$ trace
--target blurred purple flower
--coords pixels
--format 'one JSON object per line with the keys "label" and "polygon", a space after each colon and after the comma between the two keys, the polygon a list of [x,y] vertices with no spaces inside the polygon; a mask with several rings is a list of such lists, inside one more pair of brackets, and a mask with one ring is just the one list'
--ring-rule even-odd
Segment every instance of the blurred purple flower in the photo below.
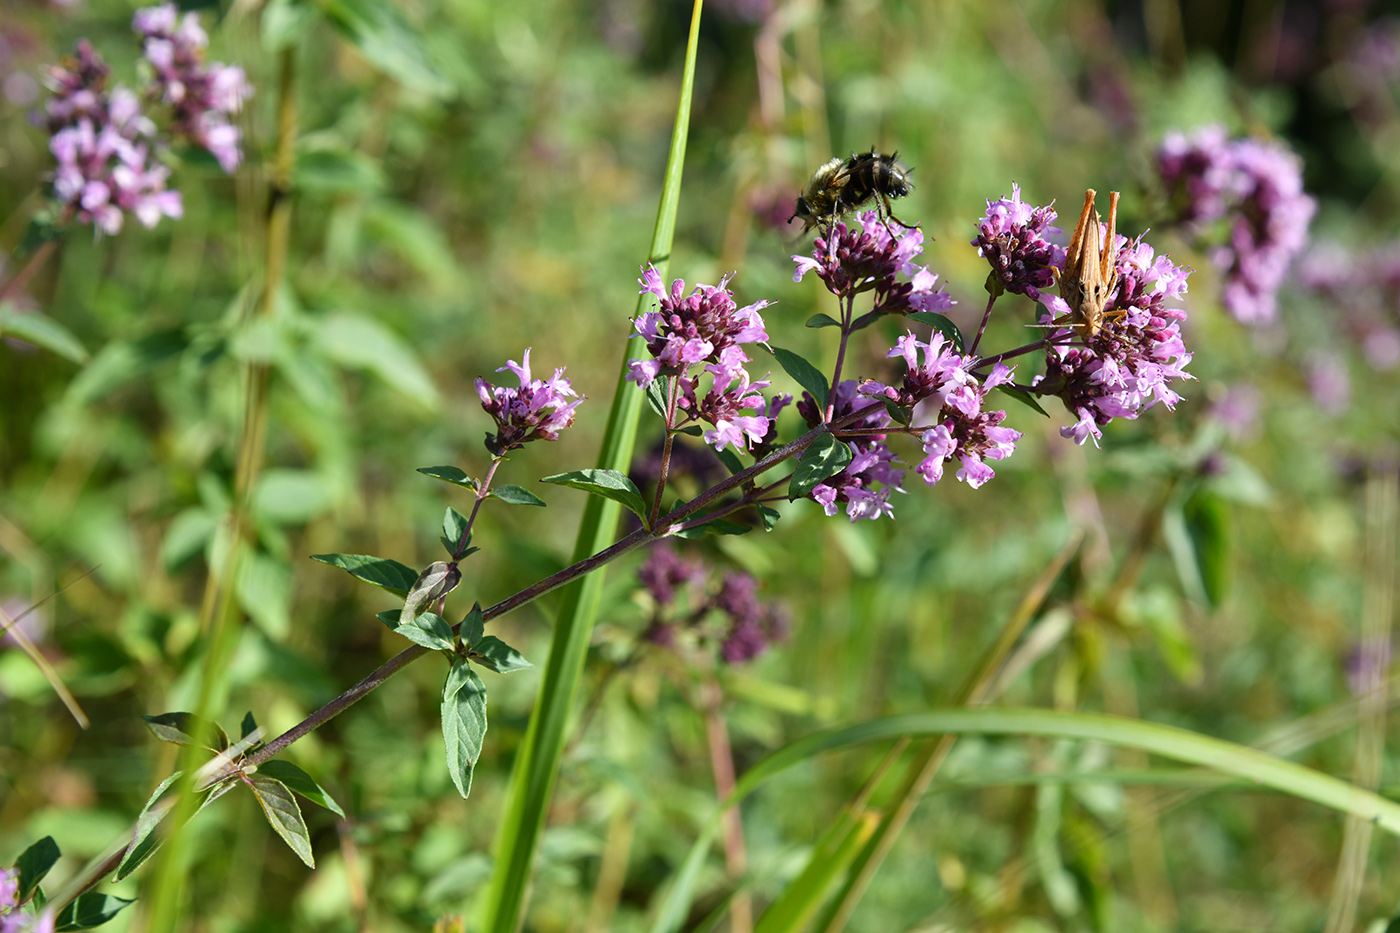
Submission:
{"label": "blurred purple flower", "polygon": [[1260,429],[1260,414],[1263,398],[1258,389],[1246,383],[1229,385],[1210,407],[1208,414],[1222,425],[1233,441],[1240,442],[1258,436]]}
{"label": "blurred purple flower", "polygon": [[210,152],[227,173],[233,173],[241,159],[239,130],[228,121],[254,92],[241,67],[204,61],[204,50],[208,43],[208,37],[193,11],[180,16],[176,4],[172,2],[139,10],[133,15],[132,29],[144,37],[144,57],[155,73],[147,92],[172,107],[174,132]]}
{"label": "blurred purple flower", "polygon": [[114,234],[121,230],[126,212],[132,212],[143,225],[151,228],[164,216],[179,218],[183,212],[180,192],[166,189],[170,169],[160,164],[151,165],[149,140],[155,135],[155,125],[142,114],[138,97],[126,87],[105,88],[109,69],[86,40],[78,43],[76,57],[49,68],[49,77],[54,96],[46,108],[51,136],[50,149],[57,162],[52,186],[57,201],[71,210],[79,223],[92,223],[101,233]]}
{"label": "blurred purple flower", "polygon": [[1346,364],[1334,354],[1316,353],[1308,360],[1306,377],[1309,390],[1315,403],[1323,413],[1334,415],[1342,412],[1349,408],[1351,387]]}
{"label": "blurred purple flower", "polygon": [[47,910],[37,917],[27,913],[22,913],[19,908],[19,870],[16,868],[0,869],[0,933],[54,933],[55,922],[52,910]]}
{"label": "blurred purple flower", "polygon": [[745,663],[766,651],[770,644],[786,636],[787,621],[785,612],[779,607],[761,602],[757,596],[758,581],[749,574],[736,572],[725,575],[720,591],[714,599],[714,606],[730,618],[729,628],[720,645],[721,657],[729,664]]}
{"label": "blurred purple flower", "polygon": [[1175,208],[1175,220],[1200,234],[1208,223],[1229,217],[1228,239],[1213,250],[1214,262],[1226,272],[1221,302],[1236,319],[1247,324],[1268,324],[1276,318],[1276,292],[1294,258],[1306,246],[1308,229],[1317,203],[1303,192],[1301,159],[1283,146],[1248,138],[1231,140],[1222,126],[1209,126],[1188,137],[1178,131],[1167,134],[1157,154],[1158,172]]}
{"label": "blurred purple flower", "polygon": [[1362,696],[1378,688],[1387,677],[1392,660],[1393,650],[1391,639],[1386,637],[1380,639],[1363,641],[1353,648],[1346,659],[1346,675],[1349,688],[1354,696]]}
{"label": "blurred purple flower", "polygon": [[1013,184],[1011,197],[993,201],[988,198],[986,214],[978,221],[978,235],[971,243],[977,247],[979,256],[987,259],[991,266],[993,279],[1006,291],[1039,300],[1041,290],[1051,289],[1055,281],[1054,269],[1064,267],[1065,249],[1055,245],[1045,238],[1046,234],[1060,231],[1051,225],[1058,215],[1051,206],[1034,207],[1020,199],[1020,185]]}
{"label": "blurred purple flower", "polygon": [[576,407],[585,399],[574,392],[568,379],[563,378],[564,368],[555,369],[552,377],[546,381],[532,378],[529,359],[531,348],[526,348],[520,364],[510,361],[496,372],[510,371],[520,379],[520,388],[499,387],[478,376],[475,383],[483,408],[494,420],[498,429],[497,434],[487,434],[486,447],[493,455],[500,456],[533,440],[557,440],[559,433],[573,424]]}
{"label": "blurred purple flower", "polygon": [[675,598],[677,589],[686,584],[697,587],[704,585],[707,570],[698,558],[685,559],[681,557],[675,548],[667,542],[660,542],[652,547],[650,554],[638,570],[638,579],[661,608],[669,607]]}

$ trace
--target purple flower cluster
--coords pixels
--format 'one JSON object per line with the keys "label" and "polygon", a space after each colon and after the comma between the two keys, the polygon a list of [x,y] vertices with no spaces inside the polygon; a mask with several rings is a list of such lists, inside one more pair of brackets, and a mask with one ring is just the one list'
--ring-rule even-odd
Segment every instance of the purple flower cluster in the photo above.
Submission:
{"label": "purple flower cluster", "polygon": [[[739,309],[727,284],[732,276],[725,276],[717,286],[699,285],[686,296],[684,281],[676,279],[668,292],[658,272],[648,264],[639,280],[643,293],[653,293],[659,300],[659,310],[644,312],[633,321],[635,332],[645,339],[651,360],[630,360],[628,379],[644,388],[662,376],[678,379],[677,404],[682,421],[700,420],[713,426],[703,434],[704,440],[720,450],[729,445],[746,450],[765,439],[770,429],[769,405],[761,391],[769,387],[768,379],[753,381],[743,365],[751,361],[742,345],[765,342],[768,337],[759,311],[769,304],[765,299]],[[692,370],[703,363],[712,385],[702,398],[698,395],[700,376]]]}
{"label": "purple flower cluster", "polygon": [[[765,603],[758,598],[758,581],[748,573],[733,572],[725,574],[717,594],[704,595],[709,570],[700,558],[683,559],[669,543],[658,543],[638,570],[639,579],[655,601],[653,618],[645,636],[650,642],[678,651],[686,641],[701,647],[715,645],[725,663],[736,664],[751,660],[765,651],[770,644],[786,637],[788,626],[786,611],[777,603]],[[678,589],[686,585],[703,597],[699,604],[677,603]]]}
{"label": "purple flower cluster", "polygon": [[46,911],[38,917],[19,911],[19,871],[16,867],[9,869],[0,869],[0,933],[53,933],[56,925],[52,911]]}
{"label": "purple flower cluster", "polygon": [[[883,405],[874,404],[861,394],[861,387],[852,379],[837,385],[831,421],[840,423],[862,409],[870,412],[847,426],[846,430],[862,432],[857,438],[845,439],[853,458],[841,472],[827,478],[813,488],[810,495],[832,517],[843,504],[849,520],[870,519],[894,515],[890,499],[892,491],[901,491],[904,473],[895,454],[886,443],[886,433],[879,433],[891,423]],[[810,428],[823,423],[825,407],[805,392],[803,399],[796,404]]]}
{"label": "purple flower cluster", "polygon": [[[816,238],[812,256],[795,256],[794,282],[800,282],[808,272],[814,272],[838,298],[847,299],[864,292],[873,292],[874,300],[870,315],[899,314],[922,311],[943,312],[954,304],[951,297],[936,287],[938,276],[912,261],[922,252],[924,236],[920,229],[891,225],[901,233],[892,237],[891,228],[874,210],[859,215],[860,226],[850,228],[839,222],[826,238]],[[907,275],[908,281],[898,279],[897,274]]]}
{"label": "purple flower cluster", "polygon": [[[109,68],[86,39],[77,43],[76,56],[49,68],[48,77],[53,96],[46,106],[51,151],[57,162],[54,177],[54,197],[69,216],[106,234],[118,233],[128,211],[149,228],[163,217],[180,218],[183,210],[180,192],[166,188],[171,169],[155,161],[155,152],[165,144],[154,122],[142,113],[141,96],[125,86],[108,87]],[[133,19],[133,29],[144,37],[145,58],[153,72],[144,96],[167,103],[173,110],[172,131],[209,150],[228,173],[240,163],[239,131],[227,121],[253,92],[240,67],[203,63],[203,49],[209,40],[193,12],[180,18],[174,3],[138,10]]]}
{"label": "purple flower cluster", "polygon": [[562,378],[564,368],[556,369],[549,380],[532,379],[529,359],[531,348],[526,348],[520,364],[510,361],[496,372],[510,371],[520,379],[519,388],[499,387],[478,376],[475,383],[483,408],[495,421],[498,433],[486,435],[486,447],[494,456],[501,456],[534,440],[557,440],[560,432],[573,424],[576,409],[583,399],[574,392],[568,379]]}
{"label": "purple flower cluster", "polygon": [[1058,215],[1050,205],[1035,207],[1021,200],[1019,185],[1013,184],[1011,197],[987,202],[987,212],[978,222],[978,236],[971,243],[978,248],[978,255],[988,260],[992,270],[992,277],[1004,291],[1038,300],[1042,291],[1051,289],[1055,283],[1054,269],[1064,269],[1065,249],[1050,242],[1045,236],[1051,232],[1060,232],[1052,224]]}
{"label": "purple flower cluster", "polygon": [[131,211],[144,226],[153,227],[162,216],[181,217],[183,210],[180,192],[166,189],[169,168],[150,162],[150,141],[155,134],[155,125],[142,114],[137,94],[122,86],[107,90],[108,67],[88,42],[80,41],[74,58],[48,69],[54,97],[47,106],[50,149],[57,162],[54,177],[54,197],[83,224],[91,223],[102,233],[115,234],[122,228],[125,212]]}
{"label": "purple flower cluster", "polygon": [[132,28],[144,38],[144,55],[155,73],[147,92],[170,106],[173,112],[172,128],[174,132],[212,153],[226,173],[233,173],[240,161],[239,130],[229,122],[253,91],[241,67],[203,60],[208,38],[195,13],[190,12],[181,17],[174,1],[136,11]]}
{"label": "purple flower cluster", "polygon": [[[1159,256],[1140,238],[1131,242],[1119,235],[1116,245],[1117,291],[1104,310],[1113,322],[1080,344],[1066,341],[1076,332],[1068,328],[1052,330],[1045,375],[1036,379],[1035,386],[1042,395],[1056,394],[1079,421],[1060,432],[1082,445],[1091,435],[1097,441],[1102,435],[1101,428],[1115,418],[1132,419],[1159,402],[1171,410],[1180,397],[1171,387],[1172,381],[1193,378],[1183,370],[1190,361],[1179,330],[1186,313],[1165,303],[1184,295],[1190,270],[1174,265],[1165,255]],[[1060,296],[1042,296],[1042,301],[1052,314],[1044,319],[1047,323],[1070,312],[1068,306]]]}
{"label": "purple flower cluster", "polygon": [[1303,192],[1300,159],[1285,147],[1248,138],[1231,140],[1223,126],[1209,126],[1187,136],[1179,132],[1168,133],[1157,153],[1158,172],[1175,208],[1175,220],[1200,233],[1209,224],[1228,217],[1228,240],[1213,249],[1214,262],[1226,272],[1222,300],[1226,309],[1241,323],[1268,324],[1276,317],[1276,292],[1294,258],[1303,248],[1317,203]]}
{"label": "purple flower cluster", "polygon": [[944,475],[944,464],[956,460],[962,464],[956,476],[975,490],[996,475],[986,461],[1009,458],[1023,433],[1004,426],[1005,411],[984,411],[985,398],[993,387],[1012,382],[1012,369],[999,362],[985,379],[980,380],[971,372],[979,360],[958,354],[942,334],[935,334],[927,344],[910,333],[905,333],[887,355],[904,358],[905,375],[899,388],[868,382],[860,388],[863,393],[888,400],[902,407],[913,408],[915,421],[932,424],[920,434],[925,458],[916,469],[929,486],[938,482]]}

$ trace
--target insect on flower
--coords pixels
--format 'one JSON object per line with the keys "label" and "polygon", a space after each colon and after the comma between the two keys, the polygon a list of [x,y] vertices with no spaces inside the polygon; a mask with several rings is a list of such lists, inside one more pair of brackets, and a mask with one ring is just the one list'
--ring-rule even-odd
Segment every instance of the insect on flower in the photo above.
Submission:
{"label": "insect on flower", "polygon": [[1095,190],[1087,189],[1081,214],[1067,248],[1063,272],[1058,275],[1059,293],[1070,308],[1067,322],[1085,339],[1098,335],[1109,316],[1122,317],[1123,311],[1104,312],[1105,305],[1119,283],[1115,260],[1116,216],[1119,192],[1111,192],[1106,238],[1102,239],[1099,213],[1094,210]]}
{"label": "insect on flower", "polygon": [[876,153],[873,148],[867,153],[853,154],[847,159],[833,158],[818,169],[806,185],[789,220],[800,218],[804,221],[804,233],[823,221],[834,222],[838,217],[856,210],[873,198],[882,217],[906,227],[911,227],[893,215],[889,201],[908,195],[913,186],[908,177],[911,171],[898,161],[897,154],[887,155]]}

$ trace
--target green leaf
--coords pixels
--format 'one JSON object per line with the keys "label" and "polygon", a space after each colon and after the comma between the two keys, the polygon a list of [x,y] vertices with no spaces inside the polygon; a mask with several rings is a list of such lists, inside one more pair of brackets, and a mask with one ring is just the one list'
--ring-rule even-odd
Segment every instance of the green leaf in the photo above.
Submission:
{"label": "green leaf", "polygon": [[419,93],[439,98],[449,97],[455,89],[430,61],[429,56],[419,36],[392,5],[374,0],[330,0],[321,6],[329,19],[372,63],[406,87]]}
{"label": "green leaf", "polygon": [[781,517],[781,513],[770,506],[759,504],[757,509],[763,524],[765,531],[772,531]]}
{"label": "green leaf", "polygon": [[270,825],[300,859],[311,869],[315,867],[308,831],[296,801],[288,787],[280,781],[257,772],[249,778],[251,789],[259,803]]}
{"label": "green leaf", "polygon": [[454,784],[464,799],[469,795],[474,767],[479,758],[487,728],[487,700],[484,684],[463,658],[455,658],[445,684],[442,705],[442,728],[446,747],[448,768]]}
{"label": "green leaf", "polygon": [[211,539],[218,527],[218,518],[205,508],[195,507],[183,511],[176,515],[167,528],[161,546],[161,560],[167,572],[176,572],[202,551]]}
{"label": "green leaf", "polygon": [[87,929],[99,926],[109,921],[128,905],[134,903],[134,899],[126,899],[96,892],[87,892],[80,895],[56,915],[54,922],[54,931],[66,931]]}
{"label": "green leaf", "polygon": [[121,881],[152,855],[163,841],[153,833],[169,810],[166,806],[156,809],[156,805],[172,784],[184,773],[177,770],[161,782],[152,793],[136,821],[132,840],[115,871],[115,880]]}
{"label": "green leaf", "polygon": [[666,417],[667,400],[662,379],[657,379],[648,384],[644,391],[646,401],[656,415],[664,421]]}
{"label": "green leaf", "polygon": [[704,429],[698,425],[691,425],[679,429],[674,433],[692,437],[702,437],[704,433]]}
{"label": "green leaf", "polygon": [[42,880],[61,856],[59,847],[51,836],[45,836],[34,843],[21,853],[13,865],[18,871],[18,903],[23,904],[30,898]]}
{"label": "green leaf", "polygon": [[907,427],[911,424],[912,416],[912,410],[898,405],[886,398],[884,405],[887,413],[894,422]]}
{"label": "green leaf", "polygon": [[258,766],[257,774],[277,780],[291,790],[305,798],[335,813],[343,819],[346,814],[332,797],[306,772],[291,762],[280,759],[272,759]]}
{"label": "green leaf", "polygon": [[317,346],[326,356],[343,366],[360,369],[372,373],[387,385],[428,410],[437,410],[441,399],[428,371],[411,346],[390,329],[370,317],[346,312],[329,315],[317,322],[314,332]]}
{"label": "green leaf", "polygon": [[1219,607],[1229,593],[1232,545],[1228,510],[1221,498],[1205,490],[1196,490],[1183,505],[1182,512],[1204,594],[1211,607]]}
{"label": "green leaf", "polygon": [[715,454],[731,475],[741,472],[745,467],[733,450],[728,447],[722,450],[716,450]]}
{"label": "green leaf", "polygon": [[508,484],[493,488],[491,495],[508,504],[545,507],[546,503],[542,499],[520,486]]}
{"label": "green leaf", "polygon": [[471,646],[470,651],[473,660],[495,673],[505,673],[534,667],[518,651],[494,636],[484,636]]}
{"label": "green leaf", "polygon": [[56,211],[51,208],[44,208],[37,212],[30,220],[12,254],[12,258],[16,259],[28,256],[45,243],[63,238],[64,230],[56,222]]}
{"label": "green leaf", "polygon": [[366,154],[349,149],[342,142],[322,136],[305,136],[298,142],[292,179],[294,191],[325,196],[349,195],[361,197],[378,194],[386,187],[386,180],[380,165]]}
{"label": "green leaf", "polygon": [[153,716],[149,715],[143,717],[150,731],[160,740],[181,745],[202,747],[218,753],[229,747],[229,739],[218,724],[186,712],[170,712]]}
{"label": "green leaf", "polygon": [[431,564],[420,574],[406,598],[399,619],[400,625],[406,625],[412,622],[422,608],[440,599],[455,589],[460,582],[461,574],[458,566],[454,563],[439,561]]}
{"label": "green leaf", "polygon": [[276,525],[300,525],[334,506],[337,496],[334,484],[328,477],[315,471],[283,468],[270,468],[261,475],[252,497],[251,510],[258,520]]}
{"label": "green leaf", "polygon": [[636,486],[626,475],[616,470],[586,469],[544,477],[541,481],[583,490],[616,502],[646,520],[646,507]]}
{"label": "green leaf", "polygon": [[240,738],[245,739],[254,733],[258,728],[253,712],[247,711],[240,724]]}
{"label": "green leaf", "polygon": [[688,540],[692,540],[708,535],[722,536],[747,534],[754,529],[750,526],[742,525],[725,519],[719,518],[702,524],[674,532],[674,536]]}
{"label": "green leaf", "polygon": [[311,555],[311,559],[342,569],[358,579],[382,588],[391,593],[402,598],[408,595],[419,575],[414,569],[394,560],[364,555],[342,554]]}
{"label": "green leaf", "polygon": [[402,609],[380,611],[376,613],[376,618],[388,627],[392,631],[397,632],[402,614]]}
{"label": "green leaf", "polygon": [[445,512],[442,524],[443,535],[440,539],[449,554],[456,558],[458,554],[458,548],[464,548],[470,544],[470,539],[467,535],[468,520],[453,508],[449,506]]}
{"label": "green leaf", "polygon": [[784,370],[801,386],[809,393],[819,406],[826,406],[830,396],[830,389],[828,381],[824,374],[802,357],[791,351],[775,346],[772,353]]}
{"label": "green leaf", "polygon": [[19,339],[54,353],[75,363],[84,364],[89,356],[88,351],[70,331],[55,319],[40,312],[21,313],[7,305],[0,304],[0,337]]}
{"label": "green leaf", "polygon": [[476,490],[479,486],[478,482],[456,466],[434,466],[436,467],[418,468],[417,472],[425,474],[446,482],[473,490]]}
{"label": "green leaf", "polygon": [[482,611],[479,603],[474,603],[473,608],[459,625],[459,636],[463,643],[470,649],[481,641],[484,631],[484,623]]}
{"label": "green leaf", "polygon": [[1023,390],[1007,384],[996,385],[995,390],[1007,395],[1046,417],[1051,417],[1040,404],[1035,396]]}
{"label": "green leaf", "polygon": [[66,396],[67,402],[80,406],[86,406],[101,399],[118,387],[147,375],[153,370],[180,354],[190,344],[181,327],[155,333],[131,342],[113,342],[100,350],[70,384]]}
{"label": "green leaf", "polygon": [[431,650],[441,650],[452,651],[454,647],[451,627],[442,617],[430,612],[425,612],[395,628],[396,633],[402,635],[415,643]]}
{"label": "green leaf", "polygon": [[292,570],[286,562],[261,552],[246,553],[238,564],[235,580],[235,591],[240,605],[272,641],[281,642],[289,635],[291,628]]}
{"label": "green leaf", "polygon": [[850,464],[853,456],[848,445],[828,434],[819,434],[801,457],[789,485],[789,500],[795,500],[808,495],[814,487],[826,479],[841,472]]}
{"label": "green leaf", "polygon": [[840,322],[829,315],[824,313],[818,313],[809,318],[805,323],[805,327],[810,328],[839,327],[841,326]]}
{"label": "green leaf", "polygon": [[960,354],[965,352],[964,336],[954,322],[944,315],[934,312],[913,312],[904,316],[911,320],[929,325],[937,332],[945,336]]}

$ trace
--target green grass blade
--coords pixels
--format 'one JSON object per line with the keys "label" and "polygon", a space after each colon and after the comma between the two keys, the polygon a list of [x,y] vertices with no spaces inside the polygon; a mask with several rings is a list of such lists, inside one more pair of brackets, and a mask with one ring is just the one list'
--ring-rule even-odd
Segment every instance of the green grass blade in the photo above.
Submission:
{"label": "green grass blade", "polygon": [[[534,860],[567,735],[567,728],[602,592],[604,574],[598,571],[565,589],[535,707],[512,774],[504,815],[497,834],[495,867],[484,898],[482,930],[513,933],[521,926]],[[701,0],[695,0],[679,101],[649,258],[664,279],[671,253],[688,129],[698,43]],[[598,464],[598,468],[627,471],[634,446],[643,396],[626,382],[627,359],[642,356],[642,339],[631,338],[622,359]],[[612,543],[621,508],[616,502],[591,496],[584,512],[573,556],[575,561],[591,556]],[[639,313],[651,296],[639,295],[637,307]]]}
{"label": "green grass blade", "polygon": [[1109,715],[1034,709],[974,709],[941,711],[885,717],[820,731],[798,740],[766,757],[742,776],[729,799],[719,804],[705,825],[667,893],[652,927],[653,933],[669,933],[680,928],[694,892],[694,886],[720,824],[720,813],[781,773],[820,754],[870,742],[948,734],[1012,735],[1078,739],[1134,748],[1186,764],[1202,766],[1248,782],[1256,788],[1274,790],[1369,821],[1400,837],[1400,805],[1345,781],[1251,748],[1175,727]]}
{"label": "green grass blade", "polygon": [[805,868],[764,912],[755,927],[755,933],[795,933],[805,928],[822,904],[835,882],[843,875],[878,825],[878,814],[869,811],[858,816],[846,809],[818,842]]}

